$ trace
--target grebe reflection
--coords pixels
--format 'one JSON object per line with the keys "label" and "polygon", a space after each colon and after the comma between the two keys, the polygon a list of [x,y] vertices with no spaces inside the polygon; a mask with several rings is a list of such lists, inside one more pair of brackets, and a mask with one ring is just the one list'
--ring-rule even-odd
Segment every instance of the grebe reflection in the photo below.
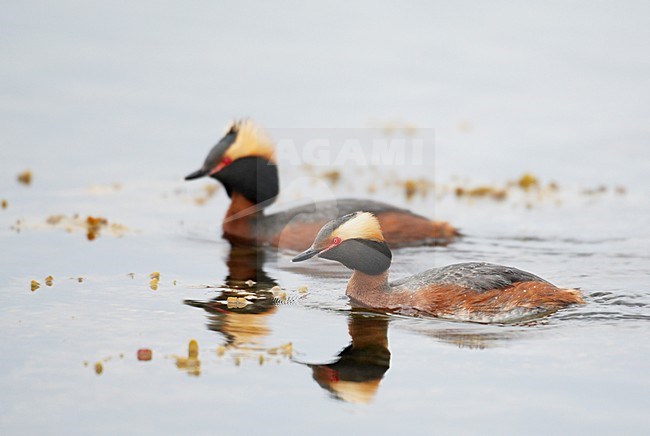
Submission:
{"label": "grebe reflection", "polygon": [[350,344],[337,355],[334,362],[323,364],[307,364],[311,368],[314,380],[335,398],[346,402],[366,404],[371,402],[375,396],[382,378],[389,368],[391,355],[388,346],[387,332],[389,320],[387,316],[372,315],[352,312],[349,318],[348,325],[348,331],[352,340]]}
{"label": "grebe reflection", "polygon": [[274,296],[271,289],[278,284],[274,279],[267,275],[263,268],[265,257],[265,251],[261,248],[232,245],[226,261],[228,274],[219,293],[208,301],[185,300],[183,304],[204,309],[208,314],[208,329],[221,333],[225,338],[225,347],[259,346],[263,338],[271,332],[266,324],[266,318],[275,311],[278,300]]}

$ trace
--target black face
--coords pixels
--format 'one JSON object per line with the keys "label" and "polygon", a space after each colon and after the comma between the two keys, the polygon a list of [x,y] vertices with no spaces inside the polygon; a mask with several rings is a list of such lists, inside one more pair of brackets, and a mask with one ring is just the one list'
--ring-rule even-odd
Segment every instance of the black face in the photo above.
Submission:
{"label": "black face", "polygon": [[392,258],[392,253],[385,242],[374,241],[362,239],[349,239],[336,246],[317,255],[321,258],[338,261],[347,267],[370,275],[377,275],[386,271],[390,266]]}
{"label": "black face", "polygon": [[279,193],[279,180],[277,166],[274,164],[260,157],[252,156],[238,159],[228,165],[212,176],[223,184],[229,196],[234,192],[238,192],[254,204],[271,203]]}

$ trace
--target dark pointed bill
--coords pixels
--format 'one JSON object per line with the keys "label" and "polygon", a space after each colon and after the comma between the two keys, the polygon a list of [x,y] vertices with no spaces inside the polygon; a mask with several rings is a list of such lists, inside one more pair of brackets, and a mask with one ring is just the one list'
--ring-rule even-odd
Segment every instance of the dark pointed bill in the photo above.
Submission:
{"label": "dark pointed bill", "polygon": [[190,174],[185,177],[185,180],[191,180],[203,177],[209,174],[209,170],[202,168]]}
{"label": "dark pointed bill", "polygon": [[201,168],[185,177],[185,180],[191,180],[203,177],[209,175],[222,158],[227,149],[233,144],[236,138],[236,132],[229,132],[211,149]]}
{"label": "dark pointed bill", "polygon": [[303,252],[296,256],[292,259],[292,262],[299,262],[307,260],[311,258],[320,253],[320,250],[313,248],[309,248],[309,249]]}

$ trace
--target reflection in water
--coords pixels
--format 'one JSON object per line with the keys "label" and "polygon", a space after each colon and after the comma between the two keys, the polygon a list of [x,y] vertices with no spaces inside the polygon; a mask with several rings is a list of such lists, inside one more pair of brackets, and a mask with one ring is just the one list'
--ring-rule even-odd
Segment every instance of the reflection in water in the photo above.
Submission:
{"label": "reflection in water", "polygon": [[493,347],[503,341],[512,339],[514,335],[511,331],[495,332],[478,332],[461,329],[444,329],[429,334],[442,342],[455,345],[459,348],[482,350]]}
{"label": "reflection in water", "polygon": [[[268,290],[277,284],[274,279],[268,276],[263,268],[265,260],[265,252],[263,248],[232,245],[226,263],[229,273],[225,280],[226,287],[237,288],[245,287],[249,289],[262,290]],[[251,286],[250,281],[256,282]]]}
{"label": "reflection in water", "polygon": [[196,340],[190,340],[188,347],[188,352],[187,357],[173,356],[176,361],[176,366],[180,369],[186,371],[189,375],[196,376],[200,376],[200,370],[199,349],[198,344]]}
{"label": "reflection in water", "polygon": [[389,368],[391,355],[388,346],[387,332],[389,317],[356,313],[352,313],[349,319],[348,330],[352,340],[351,344],[341,351],[334,362],[325,364],[311,364],[307,365],[312,369],[314,380],[324,389],[330,392],[334,398],[352,403],[368,404],[373,398],[385,373]]}
{"label": "reflection in water", "polygon": [[[207,328],[223,335],[226,343],[216,349],[217,356],[231,359],[236,366],[246,359],[255,360],[261,365],[269,361],[293,359],[292,343],[266,345],[264,340],[271,332],[267,324],[268,316],[276,312],[276,305],[283,300],[277,297],[277,282],[267,275],[263,268],[265,257],[265,249],[232,245],[226,263],[229,272],[224,285],[216,296],[208,301],[186,300],[185,304],[203,309],[207,314]],[[354,312],[349,315],[348,329],[352,342],[339,353],[334,362],[319,364],[308,364],[315,381],[335,398],[346,402],[366,404],[372,401],[386,372],[389,368],[391,355],[388,346],[387,332],[389,320],[394,318],[385,315],[365,312]],[[450,328],[448,323],[441,324],[437,321],[431,324],[421,320],[416,325],[418,335],[433,337],[437,340],[463,348],[474,349],[488,348],[500,341],[511,339],[514,334],[511,329],[495,331],[495,327],[468,327]],[[193,375],[200,375],[200,364],[196,343],[192,340],[187,358],[176,358],[177,366]],[[407,325],[407,330],[413,331],[413,325]],[[192,341],[196,349],[192,355]]]}
{"label": "reflection in water", "polygon": [[[375,396],[381,381],[390,366],[391,353],[388,347],[387,333],[389,320],[395,318],[387,316],[353,311],[349,316],[348,329],[352,342],[340,352],[333,362],[322,364],[307,364],[312,370],[314,380],[324,389],[331,393],[334,398],[351,403],[369,404]],[[489,326],[484,330],[460,328],[456,329],[448,328],[416,332],[420,335],[430,336],[442,342],[455,345],[460,348],[480,350],[494,346],[498,342],[510,340],[514,337],[514,330],[495,331],[495,326]]]}
{"label": "reflection in water", "polygon": [[541,321],[537,320],[528,321],[514,325],[481,325],[427,318],[409,319],[398,317],[393,324],[393,328],[397,328],[416,333],[420,336],[429,337],[439,342],[463,349],[480,350],[501,346],[525,334],[531,330],[525,327],[539,325]]}
{"label": "reflection in water", "polygon": [[225,280],[225,284],[218,295],[209,301],[185,300],[185,304],[204,309],[208,314],[208,328],[225,336],[225,345],[217,349],[217,356],[224,356],[227,351],[237,365],[243,358],[254,357],[262,364],[268,359],[290,358],[292,353],[291,342],[270,348],[263,347],[263,340],[270,332],[267,322],[267,317],[275,312],[278,301],[271,289],[278,285],[275,280],[267,275],[263,269],[265,253],[261,248],[232,245],[226,263],[229,273]]}

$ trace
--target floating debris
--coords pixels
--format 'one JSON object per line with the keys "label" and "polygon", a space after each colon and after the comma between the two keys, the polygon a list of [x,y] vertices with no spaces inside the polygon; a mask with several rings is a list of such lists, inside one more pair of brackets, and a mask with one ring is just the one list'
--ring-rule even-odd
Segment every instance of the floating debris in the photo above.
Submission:
{"label": "floating debris", "polygon": [[537,178],[533,175],[529,173],[524,173],[517,182],[518,186],[522,189],[527,191],[533,187],[537,187],[539,186],[539,182]]}
{"label": "floating debris", "polygon": [[26,185],[30,185],[32,181],[32,172],[29,170],[25,170],[17,175],[17,181],[22,184]]}
{"label": "floating debris", "polygon": [[105,218],[88,216],[86,219],[87,235],[87,239],[91,241],[95,239],[98,235],[102,227],[104,227],[109,223]]}
{"label": "floating debris", "polygon": [[187,358],[183,357],[175,356],[177,368],[187,371],[189,375],[198,376],[200,375],[200,361],[198,357],[199,355],[199,349],[197,341],[193,339],[189,341],[188,348],[188,354]]}
{"label": "floating debris", "polygon": [[50,275],[44,279],[46,286],[51,287],[53,284],[53,280],[54,280],[52,276]]}
{"label": "floating debris", "polygon": [[153,278],[155,279],[150,280],[149,285],[150,289],[154,291],[157,291],[158,289],[159,280],[157,278]]}
{"label": "floating debris", "polygon": [[32,280],[31,283],[31,291],[33,292],[40,288],[40,284],[35,280]]}
{"label": "floating debris", "polygon": [[150,349],[144,348],[142,349],[138,349],[137,352],[137,360],[140,361],[151,361],[152,359],[152,350]]}
{"label": "floating debris", "polygon": [[302,294],[306,294],[308,291],[308,287],[306,286],[301,286],[297,288],[297,292]]}
{"label": "floating debris", "polygon": [[[512,190],[523,191],[527,197],[523,199],[522,204],[528,208],[532,208],[534,203],[530,200],[530,194],[536,194],[536,201],[540,201],[545,198],[553,199],[555,194],[559,191],[559,187],[557,183],[552,181],[543,187],[539,178],[530,173],[524,173],[518,179],[508,181],[502,186],[495,186],[483,185],[474,187],[456,186],[453,191],[457,197],[480,198],[489,198],[500,201],[505,199],[512,194],[518,194]],[[521,199],[521,196],[514,197]]]}
{"label": "floating debris", "polygon": [[122,186],[120,183],[116,182],[109,185],[92,185],[87,188],[88,192],[93,195],[103,195],[112,194],[121,190]]}
{"label": "floating debris", "polygon": [[457,197],[487,197],[492,198],[496,200],[504,200],[507,196],[507,191],[503,189],[486,186],[482,186],[470,189],[460,187],[456,187],[454,192]]}
{"label": "floating debris", "polygon": [[292,349],[292,344],[290,341],[289,343],[273,348],[267,350],[267,354],[272,355],[283,355],[289,357],[292,355],[293,347]]}
{"label": "floating debris", "polygon": [[582,192],[583,195],[590,195],[588,196],[602,194],[607,192],[607,187],[603,185],[602,185],[595,188],[591,188],[585,189]]}
{"label": "floating debris", "polygon": [[126,274],[128,275],[127,276],[131,278],[132,279],[134,279],[135,275],[135,273],[131,272]]}
{"label": "floating debris", "polygon": [[421,178],[416,180],[414,179],[409,179],[403,182],[404,193],[407,200],[411,200],[416,194],[420,194],[423,197],[427,197],[430,188],[434,185],[426,179]]}
{"label": "floating debris", "polygon": [[3,199],[0,203],[0,205],[2,209],[6,209],[8,206],[8,201],[5,199]]}
{"label": "floating debris", "polygon": [[52,225],[58,225],[62,220],[66,218],[65,215],[51,215],[53,216],[49,216],[46,220],[46,223]]}
{"label": "floating debris", "polygon": [[330,170],[332,171],[327,171],[321,174],[320,176],[325,179],[332,185],[337,185],[341,178],[341,174],[340,171],[336,170]]}
{"label": "floating debris", "polygon": [[100,362],[96,362],[94,366],[95,373],[98,375],[101,375],[103,372],[103,364]]}
{"label": "floating debris", "polygon": [[417,191],[416,183],[415,182],[411,180],[407,180],[404,184],[405,194],[406,198],[409,200],[414,196]]}
{"label": "floating debris", "polygon": [[271,348],[257,345],[256,341],[251,342],[233,343],[226,346],[217,346],[216,351],[217,357],[221,358],[227,353],[237,367],[245,360],[257,361],[259,365],[269,362],[275,361],[280,364],[280,358],[291,358],[293,351],[292,344],[288,343]]}
{"label": "floating debris", "polygon": [[82,283],[84,280],[84,278],[82,277],[78,277],[77,280],[78,283]]}
{"label": "floating debris", "polygon": [[89,216],[82,218],[78,213],[70,217],[62,214],[49,216],[44,222],[50,226],[63,228],[66,232],[71,233],[75,231],[84,231],[88,240],[94,240],[102,233],[106,233],[112,236],[120,237],[129,231],[126,226],[116,223],[109,223],[106,218]]}
{"label": "floating debris", "polygon": [[152,280],[154,279],[159,280],[160,278],[160,273],[156,271],[154,272],[153,272],[149,275]]}

